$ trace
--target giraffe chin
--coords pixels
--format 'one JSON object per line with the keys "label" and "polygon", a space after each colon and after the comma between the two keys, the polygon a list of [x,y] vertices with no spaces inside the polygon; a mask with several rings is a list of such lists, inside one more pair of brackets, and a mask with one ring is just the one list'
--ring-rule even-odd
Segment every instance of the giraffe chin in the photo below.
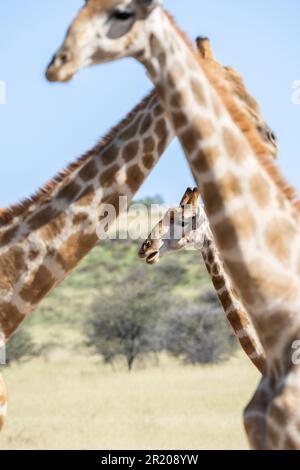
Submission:
{"label": "giraffe chin", "polygon": [[159,252],[155,252],[153,253],[146,258],[146,263],[150,265],[157,264],[159,261]]}

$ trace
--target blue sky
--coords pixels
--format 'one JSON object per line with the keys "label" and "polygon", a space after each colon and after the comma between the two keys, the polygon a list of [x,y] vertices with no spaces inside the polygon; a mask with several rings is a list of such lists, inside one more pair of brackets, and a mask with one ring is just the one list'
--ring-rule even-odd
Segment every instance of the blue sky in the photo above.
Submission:
{"label": "blue sky", "polygon": [[[5,206],[29,195],[68,163],[88,149],[132,108],[152,87],[141,66],[130,59],[121,62],[84,70],[69,84],[48,84],[44,78],[44,70],[53,53],[61,43],[68,25],[84,0],[16,0],[2,2],[0,18],[0,79],[6,83],[6,105],[0,105],[0,206]],[[277,134],[280,145],[280,166],[290,181],[300,190],[300,105],[292,104],[292,83],[300,78],[300,0],[211,0],[207,2],[199,0],[169,0],[164,2],[173,14],[182,28],[193,38],[200,34],[210,37],[216,56],[222,63],[234,66],[244,77],[250,91],[258,100],[266,118]],[[193,184],[190,172],[178,144],[174,143],[140,190],[138,197],[161,193],[167,202],[174,203],[178,201],[187,185]]]}

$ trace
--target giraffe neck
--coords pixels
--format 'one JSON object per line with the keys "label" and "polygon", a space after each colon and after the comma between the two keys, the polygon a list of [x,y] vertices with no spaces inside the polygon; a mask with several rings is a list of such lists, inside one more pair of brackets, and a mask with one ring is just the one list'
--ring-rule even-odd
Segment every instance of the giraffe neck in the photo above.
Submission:
{"label": "giraffe neck", "polygon": [[[119,207],[119,196],[127,196],[129,202],[146,178],[174,135],[156,96],[152,93],[128,118],[105,138],[103,142],[53,182],[34,199],[12,209],[15,216],[8,211],[0,220],[0,343],[4,342],[16,329],[25,316],[33,310],[47,294],[61,282],[98,241],[99,227],[112,224],[122,208]],[[115,210],[108,219],[101,217],[106,208],[106,204],[111,204]]]}
{"label": "giraffe neck", "polygon": [[[246,354],[261,373],[265,371],[265,355],[252,322],[249,317],[247,312],[239,300],[238,296],[234,291],[230,279],[226,273],[215,244],[212,233],[209,228],[203,233],[199,234],[202,238],[202,243],[198,245],[198,250],[202,257],[212,282],[221,305],[234,333]],[[197,242],[195,247],[197,250]]]}
{"label": "giraffe neck", "polygon": [[265,355],[252,322],[249,318],[249,316],[239,299],[226,272],[219,254],[204,210],[201,207],[197,217],[197,228],[190,233],[188,237],[189,242],[186,249],[193,249],[199,252],[203,260],[214,287],[220,303],[236,337],[246,354],[261,373],[265,371]]}
{"label": "giraffe neck", "polygon": [[[141,59],[155,85],[185,152],[200,190],[217,246],[227,271],[230,276],[243,304],[252,317],[264,348],[271,355],[280,356],[286,345],[287,333],[297,337],[300,333],[300,323],[298,314],[300,306],[300,285],[299,281],[300,251],[299,214],[291,200],[293,195],[286,191],[281,182],[274,181],[279,178],[270,161],[266,147],[258,140],[252,125],[241,110],[237,109],[227,91],[219,87],[217,79],[208,75],[203,62],[197,59],[192,49],[167,15],[161,8],[156,8],[148,22],[149,48]],[[275,322],[277,327],[270,332],[270,325]]]}

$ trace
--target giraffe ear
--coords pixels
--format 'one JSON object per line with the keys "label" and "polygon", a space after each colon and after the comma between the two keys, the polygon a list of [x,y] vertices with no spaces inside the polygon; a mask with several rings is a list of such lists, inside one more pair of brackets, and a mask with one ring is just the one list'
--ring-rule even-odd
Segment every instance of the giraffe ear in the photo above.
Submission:
{"label": "giraffe ear", "polygon": [[204,59],[214,59],[214,57],[209,39],[205,37],[198,37],[196,40],[197,47],[201,55]]}
{"label": "giraffe ear", "polygon": [[187,188],[187,189],[184,194],[181,200],[180,205],[182,207],[191,203],[192,195],[193,197],[193,190],[191,188]]}

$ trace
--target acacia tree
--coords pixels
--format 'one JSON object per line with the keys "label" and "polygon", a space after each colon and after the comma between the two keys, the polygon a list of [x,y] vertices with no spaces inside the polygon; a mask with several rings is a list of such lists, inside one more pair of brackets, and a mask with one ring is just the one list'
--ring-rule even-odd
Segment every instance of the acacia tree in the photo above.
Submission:
{"label": "acacia tree", "polygon": [[230,329],[215,293],[210,290],[203,295],[199,301],[191,304],[181,303],[175,305],[166,320],[167,325],[166,330],[166,350],[175,356],[180,358],[186,363],[195,364],[199,363],[204,364],[212,363],[227,359],[237,345],[237,343]]}
{"label": "acacia tree", "polygon": [[88,345],[94,347],[97,353],[101,355],[106,363],[111,363],[118,357],[125,357],[129,371],[131,370],[135,360],[148,354],[160,351],[162,347],[161,338],[159,332],[159,320],[161,315],[169,306],[168,298],[159,289],[155,281],[149,276],[145,270],[138,269],[133,271],[125,281],[115,286],[111,294],[97,299],[92,308],[92,313],[85,325],[85,329],[88,339]]}

